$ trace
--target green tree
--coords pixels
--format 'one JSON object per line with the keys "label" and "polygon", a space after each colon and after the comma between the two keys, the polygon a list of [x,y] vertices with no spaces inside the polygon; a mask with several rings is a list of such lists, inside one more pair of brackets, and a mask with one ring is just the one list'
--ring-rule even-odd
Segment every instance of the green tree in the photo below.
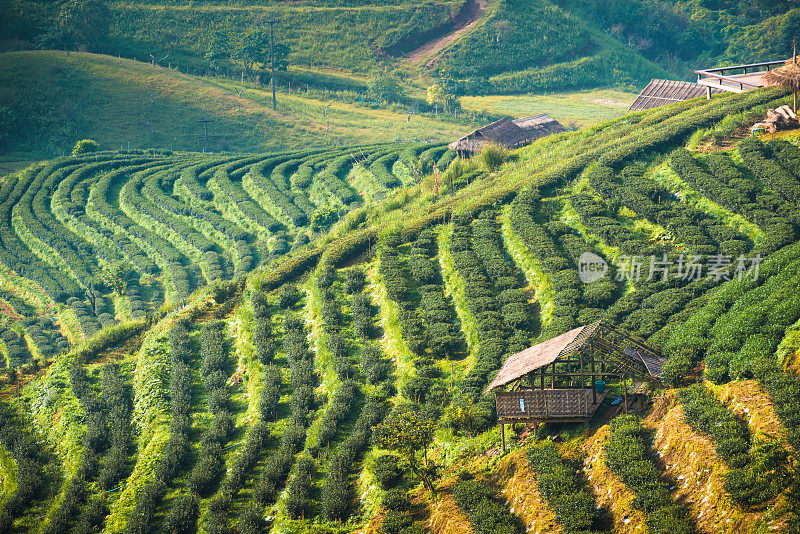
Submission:
{"label": "green tree", "polygon": [[106,266],[102,269],[101,279],[104,285],[112,290],[118,296],[124,295],[127,290],[130,277],[133,272],[127,262],[119,261]]}
{"label": "green tree", "polygon": [[444,85],[439,83],[427,87],[427,103],[430,105],[438,105],[444,108],[445,112],[457,108],[459,104],[456,95]]}
{"label": "green tree", "polygon": [[[399,408],[391,414],[380,424],[374,427],[373,439],[378,446],[388,450],[397,452],[408,464],[413,474],[418,475],[427,490],[435,495],[435,489],[432,481],[434,468],[428,463],[427,452],[427,447],[431,444],[437,425],[436,421],[421,414],[411,406],[406,405]],[[417,457],[420,450],[422,451],[422,458]]]}
{"label": "green tree", "polygon": [[109,32],[110,11],[104,2],[97,0],[68,0],[61,5],[52,22],[52,23],[40,39],[40,46],[44,48],[53,48],[65,50],[68,54],[70,50],[96,50],[101,48]]}
{"label": "green tree", "polygon": [[373,99],[379,102],[383,101],[392,103],[399,102],[403,99],[403,92],[398,80],[394,76],[384,75],[372,79],[368,82],[367,91],[367,95],[369,99]]}
{"label": "green tree", "polygon": [[[232,43],[231,59],[241,65],[247,73],[260,66],[271,67],[270,37],[269,30],[254,28],[243,34]],[[289,50],[288,46],[282,43],[275,43],[275,70],[285,71],[288,66],[288,56]]]}
{"label": "green tree", "polygon": [[96,141],[89,139],[78,140],[74,146],[72,153],[73,156],[77,156],[98,151],[99,149],[99,145]]}
{"label": "green tree", "polygon": [[219,71],[221,62],[231,57],[231,51],[230,36],[227,29],[223,28],[214,30],[209,37],[207,51],[203,57],[210,65],[214,71]]}

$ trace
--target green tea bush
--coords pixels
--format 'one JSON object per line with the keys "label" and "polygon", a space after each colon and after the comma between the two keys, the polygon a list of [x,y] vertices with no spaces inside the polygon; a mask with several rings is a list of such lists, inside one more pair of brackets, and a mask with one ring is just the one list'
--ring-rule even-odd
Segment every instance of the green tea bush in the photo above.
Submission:
{"label": "green tea bush", "polygon": [[670,497],[669,485],[660,477],[658,466],[653,457],[648,434],[637,417],[625,415],[616,417],[611,423],[611,433],[604,447],[607,465],[631,490],[635,495],[633,505],[647,514],[647,527],[650,532],[691,534],[696,531],[684,508],[675,504]]}
{"label": "green tea bush", "polygon": [[[737,145],[738,150],[747,166],[756,177],[765,185],[778,192],[795,205],[800,201],[800,181],[777,162],[773,161],[767,147],[761,141],[754,137],[748,137]],[[786,157],[789,153],[785,148],[781,151],[781,145],[774,145],[780,154],[784,154],[784,161],[788,161]]]}
{"label": "green tea bush", "polygon": [[537,482],[539,491],[553,510],[556,518],[561,524],[565,533],[581,533],[591,531],[594,524],[598,521],[597,506],[592,491],[576,477],[575,472],[560,456],[556,447],[552,441],[547,440],[533,444],[527,451],[527,458],[537,477]]}
{"label": "green tea bush", "polygon": [[47,476],[47,466],[48,460],[46,452],[39,444],[30,430],[19,419],[14,409],[4,401],[0,405],[0,441],[5,449],[10,452],[16,464],[17,488],[5,501],[0,508],[0,532],[11,532],[14,521],[22,515],[43,493],[54,481],[49,480]]}
{"label": "green tea bush", "polygon": [[191,494],[183,494],[178,496],[165,521],[165,531],[171,533],[193,532],[196,528],[197,520],[199,516],[199,505],[197,497]]}
{"label": "green tea bush", "polygon": [[368,382],[372,384],[378,384],[384,380],[387,376],[389,371],[389,364],[384,358],[381,349],[374,343],[366,343],[361,347],[358,358],[360,363],[362,373]]}
{"label": "green tea bush", "polygon": [[223,334],[223,323],[205,323],[201,330],[201,364],[207,395],[209,410],[214,417],[203,435],[200,455],[189,476],[189,487],[195,493],[205,497],[214,493],[225,466],[222,450],[229,437],[233,425],[228,391],[225,385],[225,368],[227,364],[227,356]]}
{"label": "green tea bush", "polygon": [[349,476],[355,463],[360,459],[370,442],[373,428],[381,422],[386,415],[387,408],[383,399],[377,396],[369,396],[350,433],[345,440],[337,446],[329,462],[328,475],[322,489],[321,501],[323,517],[329,520],[346,520],[351,514],[353,509],[352,504],[355,499],[354,490]]}
{"label": "green tea bush", "polygon": [[705,156],[704,160],[707,170],[698,163],[686,149],[679,149],[672,154],[671,165],[683,180],[716,202],[730,210],[752,219],[765,233],[763,240],[758,244],[755,250],[764,255],[769,254],[793,241],[796,234],[796,209],[794,204],[787,202],[774,191],[761,189],[738,168],[727,153],[711,153]]}
{"label": "green tea bush", "polygon": [[313,369],[313,354],[309,349],[304,320],[292,315],[287,315],[284,321],[284,334],[282,338],[282,345],[289,364],[291,381],[290,419],[286,428],[282,434],[277,448],[267,459],[260,478],[255,485],[253,492],[253,500],[263,506],[276,498],[283,483],[290,471],[296,455],[302,448],[305,441],[310,411],[314,402],[313,387],[315,383],[315,377]]}
{"label": "green tea bush", "polygon": [[401,260],[398,250],[400,244],[400,238],[394,234],[384,239],[383,246],[380,255],[379,271],[388,296],[399,305],[399,318],[403,336],[410,350],[418,354],[423,354],[426,344],[426,337],[421,318],[418,311],[416,303],[413,299],[414,293],[407,274]]}
{"label": "green tea bush", "polygon": [[285,502],[287,513],[290,518],[297,519],[304,517],[311,514],[311,500],[310,498],[313,480],[316,472],[316,464],[312,458],[301,456],[296,462],[296,467],[294,475],[287,485]]}
{"label": "green tea bush", "polygon": [[453,496],[458,506],[462,509],[469,519],[475,532],[482,534],[514,534],[520,531],[518,519],[510,513],[507,507],[498,502],[496,491],[488,482],[481,480],[466,480],[458,483],[454,488]]}
{"label": "green tea bush", "polygon": [[345,275],[345,284],[344,288],[346,293],[353,294],[360,293],[366,284],[366,278],[363,270],[359,268],[352,268],[344,271]]}
{"label": "green tea bush", "polygon": [[733,468],[743,467],[748,461],[748,452],[750,448],[749,432],[745,423],[737,417],[720,402],[706,388],[698,383],[680,391],[680,397],[683,403],[684,420],[692,427],[713,439],[717,453],[723,461]]}
{"label": "green tea bush", "polygon": [[[403,475],[403,471],[399,466],[399,460],[397,456],[390,454],[386,454],[379,456],[374,462],[373,469],[376,479],[383,490],[390,490],[396,486],[402,479]],[[386,507],[386,500],[383,505]]]}
{"label": "green tea bush", "polygon": [[782,444],[776,440],[770,440],[755,444],[749,458],[749,463],[742,467],[736,467],[726,473],[724,485],[725,489],[735,501],[745,506],[753,508],[760,508],[780,494],[787,487],[791,484],[793,478],[789,468],[788,453]]}

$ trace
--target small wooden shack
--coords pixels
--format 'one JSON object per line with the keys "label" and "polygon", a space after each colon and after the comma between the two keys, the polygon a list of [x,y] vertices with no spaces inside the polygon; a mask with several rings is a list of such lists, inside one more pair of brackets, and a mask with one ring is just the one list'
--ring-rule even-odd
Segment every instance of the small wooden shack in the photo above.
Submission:
{"label": "small wooden shack", "polygon": [[539,138],[566,131],[563,126],[546,113],[512,120],[504,118],[482,127],[470,133],[449,145],[448,148],[458,151],[459,157],[467,157],[480,151],[485,144],[496,143],[510,149],[524,146]]}
{"label": "small wooden shack", "polygon": [[510,356],[487,389],[494,392],[503,443],[505,448],[505,424],[546,422],[553,423],[582,422],[590,420],[607,394],[598,382],[617,381],[622,385],[623,407],[627,412],[629,394],[642,394],[646,383],[659,381],[665,360],[660,353],[641,340],[603,321],[578,328]]}

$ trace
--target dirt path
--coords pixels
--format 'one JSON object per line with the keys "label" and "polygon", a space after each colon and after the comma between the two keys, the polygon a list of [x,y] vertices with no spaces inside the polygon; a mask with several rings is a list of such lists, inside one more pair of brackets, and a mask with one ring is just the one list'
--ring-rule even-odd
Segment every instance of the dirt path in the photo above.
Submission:
{"label": "dirt path", "polygon": [[406,54],[404,59],[414,63],[420,63],[433,53],[437,54],[426,62],[425,66],[429,68],[435,64],[439,57],[439,52],[444,48],[459,38],[463,33],[476,25],[487,5],[487,0],[472,0],[471,4],[468,8],[467,17],[463,20],[457,22],[455,27],[449,32],[439,37],[432,39],[420,47]]}

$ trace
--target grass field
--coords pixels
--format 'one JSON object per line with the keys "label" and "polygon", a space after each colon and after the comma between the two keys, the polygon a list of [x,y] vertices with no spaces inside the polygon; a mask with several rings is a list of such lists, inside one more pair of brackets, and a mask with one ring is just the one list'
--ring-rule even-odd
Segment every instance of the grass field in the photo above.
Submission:
{"label": "grass field", "polygon": [[460,99],[463,108],[472,111],[505,114],[516,118],[541,113],[547,113],[563,124],[573,123],[578,126],[592,125],[624,115],[636,97],[635,93],[614,89],[594,89],[550,94],[465,96]]}
{"label": "grass field", "polygon": [[[320,91],[307,92],[301,87],[278,86],[278,111],[272,111],[269,85],[244,84],[228,78],[200,78],[145,63],[96,54],[31,51],[0,54],[0,105],[13,108],[18,124],[0,159],[6,162],[42,159],[67,153],[78,139],[92,138],[104,148],[158,148],[188,151],[204,150],[203,123],[197,122],[208,118],[209,151],[255,152],[340,144],[347,145],[413,139],[450,141],[481,124],[454,123],[441,113],[437,117],[414,115],[382,106],[374,109],[347,97],[326,98]],[[564,124],[578,126],[594,124],[623,115],[635,96],[631,93],[610,89],[539,95],[461,97],[465,110],[518,117],[545,111]],[[424,98],[424,90],[407,84],[406,93],[416,98]],[[312,76],[315,70],[304,69],[304,77]],[[7,173],[15,167],[2,167]],[[321,73],[330,78],[334,72]]]}
{"label": "grass field", "polygon": [[78,139],[89,138],[96,140],[106,149],[131,148],[157,148],[198,151],[204,148],[202,119],[209,118],[209,147],[211,151],[257,152],[336,144],[361,144],[411,138],[447,140],[461,136],[469,128],[439,119],[414,117],[407,123],[407,115],[382,108],[373,109],[357,103],[307,98],[302,91],[287,94],[283,87],[279,87],[277,112],[271,109],[271,96],[266,85],[262,88],[251,84],[246,87],[229,79],[216,80],[189,76],[170,69],[104,55],[45,51],[0,53],[0,105],[12,108],[17,118],[16,134],[6,148],[5,161],[42,159],[67,153]]}

